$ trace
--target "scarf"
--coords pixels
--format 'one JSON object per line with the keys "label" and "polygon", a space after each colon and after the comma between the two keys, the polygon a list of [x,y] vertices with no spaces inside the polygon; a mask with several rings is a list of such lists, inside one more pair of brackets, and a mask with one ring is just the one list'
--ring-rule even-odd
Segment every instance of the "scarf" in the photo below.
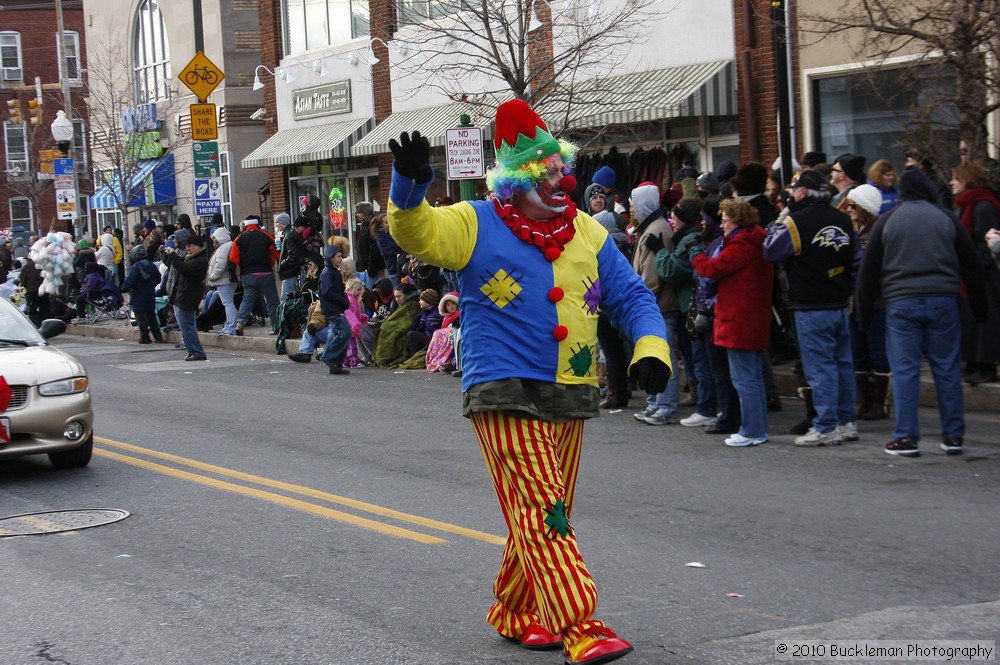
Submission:
{"label": "scarf", "polygon": [[539,221],[526,218],[512,205],[494,196],[492,198],[497,213],[511,231],[521,240],[535,246],[541,251],[554,247],[561,250],[573,239],[576,230],[574,224],[577,211],[575,205],[569,200],[562,214],[546,221]]}
{"label": "scarf", "polygon": [[989,188],[985,187],[974,187],[968,189],[961,195],[954,199],[954,204],[961,209],[961,221],[963,226],[974,240],[975,232],[973,218],[974,209],[978,203],[985,201],[989,202],[996,210],[999,218],[1000,216],[1000,202]]}

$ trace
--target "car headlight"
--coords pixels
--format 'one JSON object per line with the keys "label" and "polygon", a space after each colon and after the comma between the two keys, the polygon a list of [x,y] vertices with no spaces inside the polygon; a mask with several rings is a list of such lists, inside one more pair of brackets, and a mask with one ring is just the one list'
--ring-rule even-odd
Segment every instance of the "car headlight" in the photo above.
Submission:
{"label": "car headlight", "polygon": [[43,396],[58,396],[72,394],[82,392],[88,388],[89,382],[88,377],[75,377],[38,385],[39,394]]}

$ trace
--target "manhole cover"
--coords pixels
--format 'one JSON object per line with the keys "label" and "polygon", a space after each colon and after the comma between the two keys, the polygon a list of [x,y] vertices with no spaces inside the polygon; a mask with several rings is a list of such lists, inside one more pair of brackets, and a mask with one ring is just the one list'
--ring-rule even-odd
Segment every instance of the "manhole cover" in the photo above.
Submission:
{"label": "manhole cover", "polygon": [[78,530],[117,522],[130,516],[129,512],[116,509],[80,509],[76,510],[51,511],[18,515],[0,518],[0,538],[17,536],[47,534]]}

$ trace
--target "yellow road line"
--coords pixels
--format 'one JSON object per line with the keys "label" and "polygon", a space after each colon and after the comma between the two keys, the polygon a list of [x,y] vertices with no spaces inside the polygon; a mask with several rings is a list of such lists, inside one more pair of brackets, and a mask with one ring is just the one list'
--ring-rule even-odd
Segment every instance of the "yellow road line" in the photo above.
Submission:
{"label": "yellow road line", "polygon": [[95,442],[170,461],[224,476],[255,483],[260,485],[297,493],[391,518],[497,545],[503,545],[507,542],[504,537],[402,512],[349,498],[305,487],[241,472],[174,455],[100,437],[95,437]]}
{"label": "yellow road line", "polygon": [[95,449],[95,454],[136,466],[193,482],[264,500],[393,536],[412,540],[426,544],[438,544],[447,542],[446,540],[345,513],[300,500],[203,476],[110,451]]}

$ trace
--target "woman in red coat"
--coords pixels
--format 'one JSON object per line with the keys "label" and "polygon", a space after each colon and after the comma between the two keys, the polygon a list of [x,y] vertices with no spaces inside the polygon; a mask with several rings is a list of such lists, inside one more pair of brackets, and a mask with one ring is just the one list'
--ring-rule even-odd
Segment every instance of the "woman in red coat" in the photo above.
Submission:
{"label": "woman in red coat", "polygon": [[718,284],[715,308],[714,344],[727,349],[731,379],[740,399],[741,421],[739,432],[726,439],[725,444],[732,447],[753,446],[767,441],[767,402],[762,371],[763,354],[769,345],[773,267],[763,259],[763,247],[766,231],[758,225],[758,213],[749,203],[737,199],[727,199],[720,204],[724,237],[721,250],[713,259],[700,252],[692,257],[692,265],[702,276],[716,280]]}

